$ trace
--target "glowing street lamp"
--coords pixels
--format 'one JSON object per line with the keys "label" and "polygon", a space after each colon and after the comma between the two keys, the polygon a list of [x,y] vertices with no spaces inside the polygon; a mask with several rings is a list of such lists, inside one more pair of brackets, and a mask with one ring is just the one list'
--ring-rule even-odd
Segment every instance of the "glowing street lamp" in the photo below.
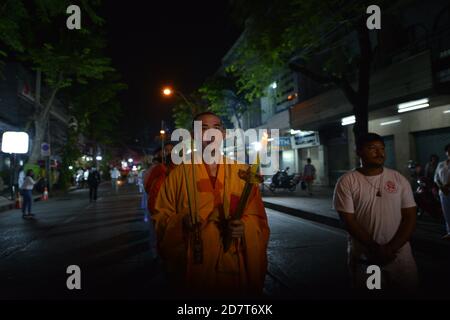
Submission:
{"label": "glowing street lamp", "polygon": [[1,151],[5,153],[16,154],[24,154],[28,153],[29,137],[27,133],[23,132],[5,131],[2,136],[2,140]]}
{"label": "glowing street lamp", "polygon": [[170,97],[176,94],[182,98],[186,104],[190,107],[193,114],[195,114],[195,107],[193,103],[189,101],[183,93],[170,87],[164,87],[162,92],[164,96],[169,97]]}
{"label": "glowing street lamp", "polygon": [[160,134],[163,135],[165,134],[165,130],[160,130]]}
{"label": "glowing street lamp", "polygon": [[130,157],[128,160],[129,163],[132,163],[133,161],[132,157],[131,159]]}
{"label": "glowing street lamp", "polygon": [[163,95],[165,96],[169,96],[173,95],[173,89],[172,89],[169,87],[165,87],[163,90]]}
{"label": "glowing street lamp", "polygon": [[103,160],[102,159],[102,156],[98,155],[100,156],[96,156],[96,160],[99,161]]}
{"label": "glowing street lamp", "polygon": [[16,154],[24,154],[28,153],[29,139],[29,135],[25,132],[5,131],[2,136],[1,151],[5,153],[10,153],[12,156],[12,161],[10,163],[10,168],[11,172],[10,177],[11,200],[14,200],[15,193],[14,186],[14,172],[16,161]]}

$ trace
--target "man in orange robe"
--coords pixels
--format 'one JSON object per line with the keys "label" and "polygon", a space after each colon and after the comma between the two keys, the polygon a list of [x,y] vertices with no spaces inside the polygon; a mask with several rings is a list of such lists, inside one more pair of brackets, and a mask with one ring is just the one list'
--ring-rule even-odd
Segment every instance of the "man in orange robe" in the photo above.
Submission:
{"label": "man in orange robe", "polygon": [[[248,165],[228,162],[220,164],[181,164],[166,178],[158,195],[152,216],[156,230],[159,252],[164,261],[171,284],[183,294],[196,294],[203,297],[221,296],[240,297],[257,296],[262,293],[267,266],[267,247],[269,236],[269,230],[266,213],[262,201],[258,186],[254,185],[241,219],[231,219],[237,208],[245,183],[239,176],[242,170],[247,171]],[[223,131],[222,123],[219,117],[212,113],[207,112],[196,117],[195,121],[202,121],[202,130],[213,128]],[[192,219],[192,214],[196,215],[202,246],[202,263],[197,263],[193,251],[195,245]],[[233,240],[231,247],[226,253],[223,248],[225,234],[231,235]],[[203,149],[210,143],[203,141]]]}
{"label": "man in orange robe", "polygon": [[153,213],[156,200],[156,198],[163,183],[168,174],[175,168],[174,164],[170,161],[170,155],[173,148],[173,145],[170,143],[164,146],[164,151],[165,155],[163,158],[161,152],[161,159],[164,158],[164,160],[160,163],[156,164],[151,168],[149,173],[145,179],[145,190],[148,196],[148,210]]}

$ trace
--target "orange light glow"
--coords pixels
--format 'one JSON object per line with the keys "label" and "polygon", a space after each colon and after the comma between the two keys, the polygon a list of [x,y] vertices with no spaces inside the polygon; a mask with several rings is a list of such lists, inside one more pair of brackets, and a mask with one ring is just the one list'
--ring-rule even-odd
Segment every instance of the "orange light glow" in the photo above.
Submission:
{"label": "orange light glow", "polygon": [[163,95],[167,96],[171,96],[173,94],[173,90],[171,88],[167,87],[166,86],[163,90]]}

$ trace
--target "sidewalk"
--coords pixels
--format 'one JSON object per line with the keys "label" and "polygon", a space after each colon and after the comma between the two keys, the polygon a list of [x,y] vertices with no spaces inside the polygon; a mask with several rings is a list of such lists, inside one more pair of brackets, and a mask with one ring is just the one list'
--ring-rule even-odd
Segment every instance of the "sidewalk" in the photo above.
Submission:
{"label": "sidewalk", "polygon": [[[15,209],[15,201],[12,201],[7,198],[3,196],[0,196],[0,212],[9,211],[7,210]],[[71,187],[65,192],[60,191],[50,194],[49,193],[49,198],[60,197],[65,195],[66,193],[71,192],[77,189],[76,187]],[[33,202],[40,201],[43,194],[39,194],[35,192],[33,192]]]}
{"label": "sidewalk", "polygon": [[[339,218],[338,214],[332,207],[332,203],[333,189],[325,187],[316,187],[313,196],[310,196],[299,188],[294,192],[284,191],[279,189],[274,193],[265,188],[262,194],[265,207],[312,221],[334,227],[343,229],[344,227]],[[426,251],[439,249],[440,253],[448,255],[450,247],[450,241],[440,239],[445,232],[443,221],[439,221],[427,216],[422,216],[417,219],[417,226],[411,241],[417,249]]]}

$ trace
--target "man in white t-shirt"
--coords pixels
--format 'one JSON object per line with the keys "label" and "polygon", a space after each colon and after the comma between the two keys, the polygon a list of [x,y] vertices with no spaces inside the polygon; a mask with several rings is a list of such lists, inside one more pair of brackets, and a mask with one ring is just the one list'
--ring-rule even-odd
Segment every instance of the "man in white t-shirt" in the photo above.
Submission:
{"label": "man in white t-shirt", "polygon": [[366,273],[369,265],[377,265],[381,270],[381,289],[414,289],[418,286],[417,269],[409,241],[416,225],[416,206],[411,187],[407,179],[396,171],[384,167],[385,155],[383,138],[373,132],[357,138],[357,154],[361,160],[361,167],[344,174],[337,183],[334,194],[334,207],[338,212],[349,234],[348,261],[353,284],[357,288],[367,288],[367,279],[371,274]]}
{"label": "man in white t-shirt", "polygon": [[446,229],[446,233],[443,237],[443,239],[450,239],[450,144],[446,144],[445,149],[447,159],[439,163],[436,169],[435,173],[434,182],[438,185],[439,189],[439,194],[443,211],[445,221]]}

